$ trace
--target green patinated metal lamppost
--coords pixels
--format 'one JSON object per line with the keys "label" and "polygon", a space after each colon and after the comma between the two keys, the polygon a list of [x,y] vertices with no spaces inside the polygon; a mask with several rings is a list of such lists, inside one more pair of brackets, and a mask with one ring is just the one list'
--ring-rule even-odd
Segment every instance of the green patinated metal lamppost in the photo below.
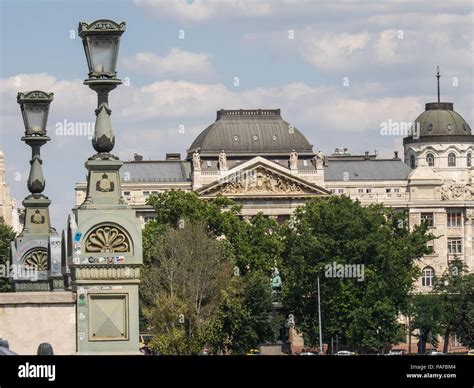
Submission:
{"label": "green patinated metal lamppost", "polygon": [[51,227],[49,208],[51,202],[49,198],[42,194],[45,188],[45,181],[42,169],[41,147],[49,141],[46,128],[50,104],[53,100],[53,93],[48,93],[41,91],[32,91],[18,94],[17,101],[20,106],[25,128],[25,132],[21,140],[31,147],[32,151],[29,176],[27,182],[27,186],[30,193],[24,200],[25,214],[24,225],[22,231],[12,244],[11,264],[13,265],[12,278],[15,291],[41,291],[59,289],[63,288],[60,260],[60,240],[55,229]]}
{"label": "green patinated metal lamppost", "polygon": [[96,153],[87,159],[85,166],[88,171],[87,182],[87,193],[85,201],[74,209],[69,221],[68,240],[68,260],[71,271],[72,288],[77,294],[77,350],[79,354],[139,354],[138,288],[142,258],[141,228],[136,218],[135,211],[129,207],[122,197],[121,184],[119,171],[123,163],[111,152],[115,145],[115,137],[110,119],[111,111],[108,101],[108,94],[122,82],[117,77],[116,66],[121,35],[125,30],[125,23],[119,23],[109,20],[98,20],[88,24],[83,22],[79,23],[79,35],[82,39],[89,71],[88,76],[84,83],[97,93],[98,99],[95,128],[92,144]]}

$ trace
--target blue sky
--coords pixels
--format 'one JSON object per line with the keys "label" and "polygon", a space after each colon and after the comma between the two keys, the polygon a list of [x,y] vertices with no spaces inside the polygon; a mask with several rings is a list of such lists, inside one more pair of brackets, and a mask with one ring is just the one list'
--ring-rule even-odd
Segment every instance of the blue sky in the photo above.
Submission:
{"label": "blue sky", "polygon": [[[337,147],[346,147],[354,153],[377,149],[381,156],[390,157],[394,149],[402,152],[401,137],[380,136],[380,123],[388,121],[412,121],[423,109],[425,103],[436,99],[435,66],[441,65],[442,100],[454,101],[455,108],[472,126],[474,122],[473,101],[474,7],[471,1],[429,1],[355,2],[291,0],[255,1],[230,0],[218,1],[143,0],[125,1],[0,1],[0,145],[6,157],[7,181],[15,198],[21,201],[27,193],[26,186],[30,157],[28,147],[19,141],[23,128],[16,92],[37,89],[55,92],[48,127],[52,141],[43,147],[44,171],[47,183],[45,193],[54,201],[51,211],[55,228],[63,229],[68,211],[74,204],[74,185],[85,178],[84,162],[93,152],[88,136],[63,136],[54,129],[63,122],[94,122],[95,94],[82,84],[87,68],[81,41],[76,35],[78,22],[105,18],[127,22],[127,29],[122,38],[118,67],[119,76],[130,81],[111,93],[110,102],[117,145],[114,152],[128,161],[136,151],[148,159],[164,158],[165,152],[179,152],[183,155],[194,138],[215,119],[216,109],[281,108],[283,117],[302,131],[316,148],[329,155]],[[179,126],[184,124],[185,132],[180,134]],[[184,31],[184,39],[180,39],[180,31]]]}

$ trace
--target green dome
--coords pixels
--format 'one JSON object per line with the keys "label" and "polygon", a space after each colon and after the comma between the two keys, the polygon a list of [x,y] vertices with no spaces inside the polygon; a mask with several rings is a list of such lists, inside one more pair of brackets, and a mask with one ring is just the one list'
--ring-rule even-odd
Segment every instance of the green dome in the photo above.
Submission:
{"label": "green dome", "polygon": [[420,137],[429,136],[443,136],[447,135],[451,136],[466,135],[471,135],[471,129],[469,125],[458,113],[453,110],[453,103],[443,102],[433,102],[425,104],[425,111],[419,115],[415,122],[419,126],[420,132]]}

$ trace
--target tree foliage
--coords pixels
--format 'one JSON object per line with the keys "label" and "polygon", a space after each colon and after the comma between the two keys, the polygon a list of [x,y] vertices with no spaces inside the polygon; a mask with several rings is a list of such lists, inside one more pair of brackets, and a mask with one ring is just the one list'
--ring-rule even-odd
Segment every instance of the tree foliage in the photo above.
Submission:
{"label": "tree foliage", "polygon": [[248,272],[243,278],[235,277],[226,289],[222,291],[221,302],[206,331],[206,341],[211,347],[215,353],[232,354],[241,354],[251,348],[255,348],[260,344],[274,339],[275,328],[270,318],[272,311],[272,294],[268,278],[259,272]]}
{"label": "tree foliage", "polygon": [[13,229],[4,222],[3,218],[0,217],[0,266],[6,270],[3,271],[5,276],[6,277],[0,276],[0,292],[6,292],[11,291],[11,284],[8,276],[7,270],[10,257],[10,242],[15,238],[15,233]]}
{"label": "tree foliage", "polygon": [[443,330],[444,340],[444,352],[448,352],[448,339],[454,332],[465,346],[474,347],[474,274],[470,274],[467,267],[461,259],[457,258],[450,262],[447,270],[440,276],[435,279],[435,283],[433,288],[433,292],[437,297],[442,313],[439,318]]}
{"label": "tree foliage", "polygon": [[[286,243],[283,290],[285,304],[295,316],[297,328],[304,333],[305,343],[314,344],[318,343],[317,290],[317,278],[320,277],[323,340],[328,343],[331,337],[339,336],[341,344],[363,352],[374,352],[399,339],[400,329],[397,319],[399,312],[406,307],[414,280],[420,275],[415,260],[430,252],[425,244],[435,237],[426,233],[426,224],[409,231],[406,213],[398,213],[378,205],[364,207],[344,196],[334,197],[327,199],[315,199],[297,209],[292,222],[286,233]],[[364,279],[327,277],[325,269],[334,263],[364,266]]]}
{"label": "tree foliage", "polygon": [[209,319],[219,302],[220,291],[227,283],[232,273],[233,264],[224,254],[223,244],[215,239],[210,237],[202,223],[188,222],[181,228],[168,227],[157,237],[156,242],[149,256],[153,258],[144,269],[142,281],[141,294],[144,315],[156,336],[155,340],[152,345],[160,354],[192,354],[199,350],[200,334],[200,326]]}

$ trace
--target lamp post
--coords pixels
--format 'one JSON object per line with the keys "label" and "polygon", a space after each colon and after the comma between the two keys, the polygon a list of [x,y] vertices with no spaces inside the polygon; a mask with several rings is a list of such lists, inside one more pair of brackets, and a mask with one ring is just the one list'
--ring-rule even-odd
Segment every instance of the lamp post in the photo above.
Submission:
{"label": "lamp post", "polygon": [[97,117],[94,136],[92,140],[92,144],[94,148],[98,153],[94,158],[116,158],[109,154],[115,146],[115,138],[110,120],[111,111],[108,102],[108,94],[123,82],[117,78],[116,66],[121,36],[125,30],[125,22],[119,23],[109,20],[98,20],[88,24],[80,21],[78,31],[82,40],[89,70],[88,77],[90,77],[83,82],[98,94],[98,102],[96,112]]}
{"label": "lamp post", "polygon": [[119,23],[109,20],[98,20],[91,23],[79,22],[78,33],[82,39],[88,67],[88,77],[83,83],[96,92],[98,97],[95,127],[92,145],[96,153],[87,159],[85,166],[87,170],[87,193],[85,201],[74,209],[68,224],[69,247],[68,260],[70,264],[72,290],[78,293],[76,314],[77,324],[77,351],[81,354],[139,354],[138,285],[140,281],[140,269],[142,262],[142,244],[141,229],[134,210],[123,199],[119,172],[123,162],[116,156],[111,153],[115,145],[115,137],[110,118],[111,112],[108,101],[108,94],[122,82],[117,77],[116,65],[121,35],[125,30],[125,23]]}
{"label": "lamp post", "polygon": [[[30,193],[22,202],[25,209],[25,217],[22,231],[12,244],[12,264],[24,269],[25,273],[14,273],[13,278],[14,287],[16,291],[24,291],[28,290],[40,291],[49,290],[48,278],[51,283],[52,289],[62,288],[62,282],[53,282],[53,278],[61,278],[60,267],[60,257],[51,254],[51,239],[58,239],[57,233],[51,226],[49,211],[50,199],[43,194],[45,187],[45,180],[42,169],[41,148],[44,144],[51,140],[47,135],[47,122],[50,104],[53,100],[54,94],[36,90],[28,92],[21,92],[17,94],[17,101],[20,106],[25,129],[24,136],[20,139],[31,147],[32,153],[30,164],[30,170],[27,182],[27,187]],[[36,274],[32,273],[38,280],[34,282],[27,281],[29,271],[35,270]]]}
{"label": "lamp post", "polygon": [[33,91],[25,93],[18,93],[17,97],[17,101],[20,105],[25,128],[25,135],[20,139],[32,148],[32,157],[30,163],[31,166],[27,185],[32,197],[37,199],[42,198],[46,198],[42,193],[45,187],[45,181],[42,170],[42,162],[40,154],[40,148],[47,142],[51,140],[46,134],[46,127],[49,110],[49,106],[53,99],[53,93],[47,93],[40,91]]}

